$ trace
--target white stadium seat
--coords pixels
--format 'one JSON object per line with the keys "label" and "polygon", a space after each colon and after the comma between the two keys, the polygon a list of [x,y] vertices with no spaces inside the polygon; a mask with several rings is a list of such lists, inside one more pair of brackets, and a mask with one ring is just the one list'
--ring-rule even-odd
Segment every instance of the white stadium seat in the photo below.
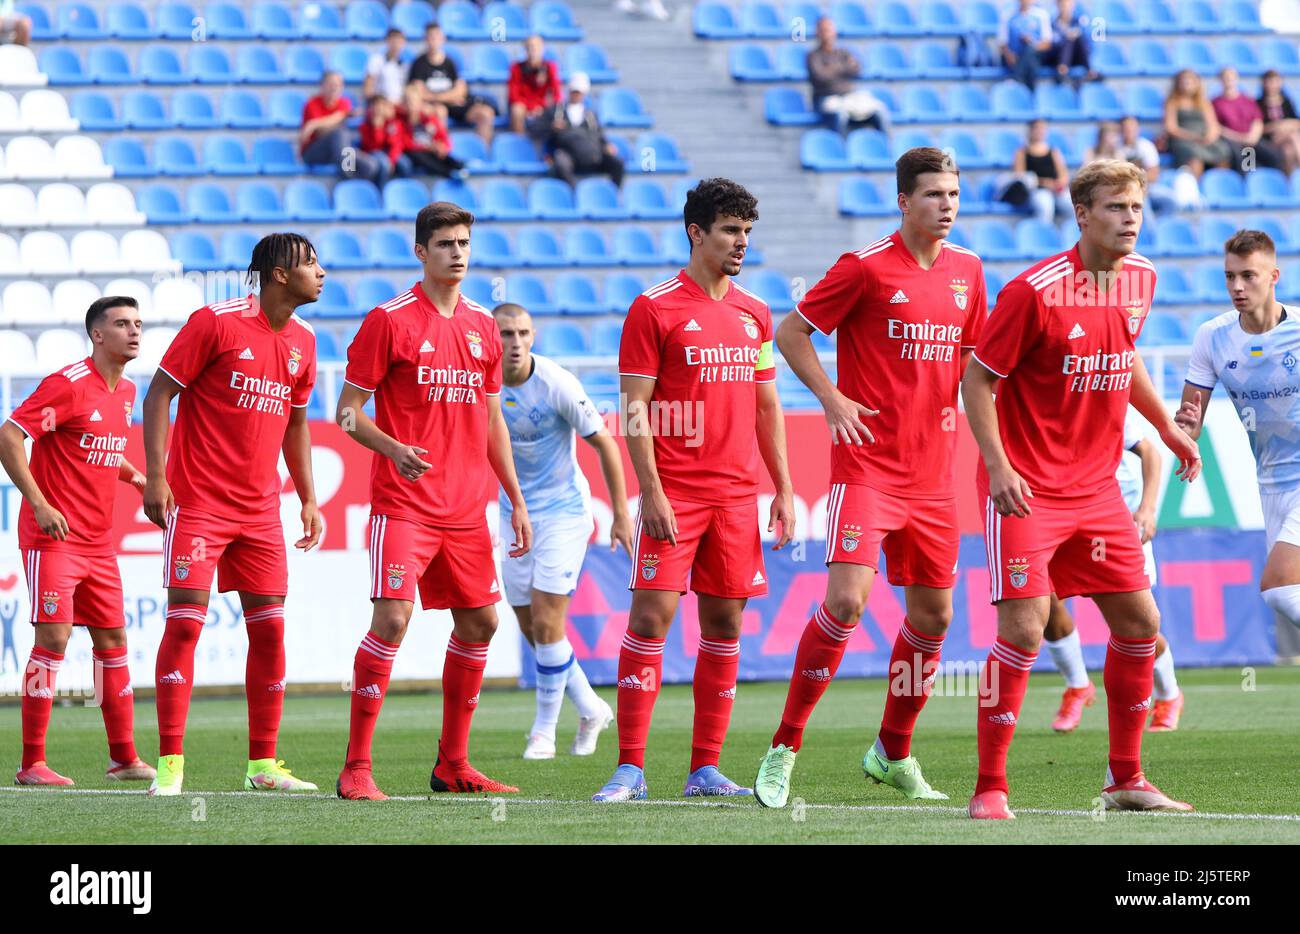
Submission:
{"label": "white stadium seat", "polygon": [[132,278],[119,278],[112,280],[105,285],[102,294],[106,296],[128,296],[136,299],[146,327],[151,323],[153,313],[152,292],[148,284],[138,279]]}
{"label": "white stadium seat", "polygon": [[149,327],[147,324],[141,336],[139,356],[127,366],[128,372],[153,374],[167,349],[176,335],[177,330],[169,327]]}
{"label": "white stadium seat", "polygon": [[56,91],[43,89],[28,92],[23,96],[20,107],[22,116],[28,130],[36,132],[77,132],[80,128],[79,121],[70,116],[66,98]]}
{"label": "white stadium seat", "polygon": [[39,369],[48,372],[63,368],[85,357],[89,350],[89,342],[84,330],[54,328],[42,332],[37,338],[35,347],[36,353],[36,363]]}
{"label": "white stadium seat", "polygon": [[0,370],[11,373],[22,371],[33,371],[36,367],[36,352],[32,340],[24,332],[13,330],[0,330]]}
{"label": "white stadium seat", "polygon": [[43,185],[37,196],[37,213],[47,226],[87,226],[88,222],[85,196],[79,188],[69,183],[62,182]]}
{"label": "white stadium seat", "polygon": [[73,238],[70,249],[71,263],[80,274],[116,274],[127,271],[120,258],[118,241],[112,234],[99,230],[79,231]]}
{"label": "white stadium seat", "polygon": [[153,294],[153,306],[156,310],[156,319],[161,322],[177,322],[182,323],[196,310],[206,304],[202,286],[191,278],[178,276],[163,279],[156,284]]}
{"label": "white stadium seat", "polygon": [[67,275],[73,272],[72,263],[69,256],[67,241],[59,234],[47,231],[35,231],[24,235],[19,247],[23,268],[28,274],[43,275]]}
{"label": "white stadium seat", "polygon": [[0,45],[0,85],[11,87],[44,87],[48,82],[47,76],[40,72],[35,54],[27,46],[11,45]]}
{"label": "white stadium seat", "polygon": [[23,132],[28,129],[21,116],[18,102],[13,95],[7,92],[0,91],[0,132],[13,133]]}
{"label": "white stadium seat", "polygon": [[6,148],[6,161],[9,177],[16,179],[52,179],[61,177],[55,161],[54,152],[49,143],[40,138],[32,136],[18,136],[10,140]]}
{"label": "white stadium seat", "polygon": [[29,186],[16,183],[0,184],[0,205],[4,205],[4,226],[12,227],[42,226],[38,213],[36,193]]}
{"label": "white stadium seat", "polygon": [[19,280],[10,283],[4,287],[2,300],[4,313],[0,313],[0,324],[9,325],[31,325],[47,327],[55,323],[51,295],[46,286],[38,282],[26,280]]}
{"label": "white stadium seat", "polygon": [[113,174],[112,168],[104,164],[102,150],[98,142],[90,137],[77,135],[60,138],[54,145],[54,161],[57,167],[58,177],[73,179],[110,178]]}
{"label": "white stadium seat", "polygon": [[9,275],[20,274],[24,268],[18,243],[10,234],[0,233],[0,274]]}
{"label": "white stadium seat", "polygon": [[52,296],[52,310],[55,321],[59,323],[84,326],[85,316],[89,306],[101,296],[100,288],[92,282],[82,279],[65,279],[55,285]]}
{"label": "white stadium seat", "polygon": [[121,264],[124,270],[135,272],[180,271],[180,264],[172,258],[168,241],[161,233],[153,230],[133,230],[123,236],[121,242]]}
{"label": "white stadium seat", "polygon": [[111,182],[102,182],[94,185],[87,191],[85,197],[87,214],[91,223],[103,226],[141,226],[146,223],[146,216],[137,209],[134,194],[122,184]]}

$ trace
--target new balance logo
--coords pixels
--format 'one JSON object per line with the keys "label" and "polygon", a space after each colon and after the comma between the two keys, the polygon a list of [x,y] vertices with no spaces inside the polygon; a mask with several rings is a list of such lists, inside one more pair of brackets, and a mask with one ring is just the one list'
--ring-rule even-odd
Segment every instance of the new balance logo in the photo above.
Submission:
{"label": "new balance logo", "polygon": [[891,298],[889,304],[909,303],[909,299],[900,288]]}
{"label": "new balance logo", "polygon": [[719,692],[718,695],[721,698],[734,700],[736,696],[736,687],[732,686],[731,688]]}
{"label": "new balance logo", "polygon": [[383,696],[382,692],[376,683],[359,689],[354,692],[360,696],[369,699],[380,700]]}
{"label": "new balance logo", "polygon": [[247,347],[239,354],[238,359],[243,360],[253,360],[254,356],[250,348]]}
{"label": "new balance logo", "polygon": [[1085,332],[1082,328],[1080,324],[1076,322],[1069,334],[1067,339],[1072,340],[1085,336]]}
{"label": "new balance logo", "polygon": [[1016,722],[1016,718],[1014,714],[1008,711],[1003,713],[990,715],[988,721],[995,724],[1006,726],[1015,726]]}
{"label": "new balance logo", "polygon": [[693,317],[684,328],[684,331],[701,331],[702,329]]}
{"label": "new balance logo", "polygon": [[832,675],[828,667],[822,667],[817,669],[806,669],[801,672],[802,676],[818,682],[827,682],[831,680]]}
{"label": "new balance logo", "polygon": [[757,585],[766,583],[765,579],[761,571],[757,571],[754,576],[752,583],[753,585]]}
{"label": "new balance logo", "polygon": [[92,413],[88,421],[94,422],[98,422],[102,421],[102,416],[96,408]]}
{"label": "new balance logo", "polygon": [[629,674],[618,681],[617,687],[633,690],[648,690],[645,684],[634,674]]}
{"label": "new balance logo", "polygon": [[159,680],[159,684],[183,685],[188,682],[178,669],[161,677]]}
{"label": "new balance logo", "polygon": [[420,349],[420,353],[430,353],[434,352],[434,348],[432,344],[427,340],[425,340],[422,345]]}
{"label": "new balance logo", "polygon": [[267,687],[268,692],[277,693],[283,693],[286,688],[286,679],[283,678]]}

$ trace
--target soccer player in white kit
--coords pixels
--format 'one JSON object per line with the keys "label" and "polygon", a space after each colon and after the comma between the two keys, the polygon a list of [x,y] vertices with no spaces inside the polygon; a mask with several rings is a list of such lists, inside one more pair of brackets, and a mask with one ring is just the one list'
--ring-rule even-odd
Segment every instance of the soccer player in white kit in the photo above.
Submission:
{"label": "soccer player in white kit", "polygon": [[1225,283],[1235,308],[1203,324],[1196,333],[1181,403],[1174,420],[1192,438],[1200,437],[1207,403],[1216,384],[1223,383],[1246,429],[1257,465],[1257,474],[1265,522],[1268,557],[1259,583],[1263,600],[1278,614],[1300,627],[1300,374],[1296,374],[1300,353],[1300,308],[1283,306],[1274,295],[1279,276],[1274,243],[1265,232],[1241,229],[1225,242]]}
{"label": "soccer player in white kit", "polygon": [[[620,450],[577,378],[551,360],[531,352],[535,333],[530,314],[520,305],[506,302],[493,309],[503,345],[502,376],[502,409],[510,434],[517,476],[534,529],[534,548],[529,554],[503,564],[504,591],[536,656],[536,713],[522,758],[547,760],[555,756],[557,722],[565,693],[575,702],[581,720],[570,753],[582,756],[594,754],[599,733],[614,721],[612,708],[594,692],[577,661],[565,633],[566,611],[580,574],[593,525],[589,486],[577,462],[575,433],[597,449],[613,512],[610,540],[611,552],[619,543],[631,555],[631,524]],[[510,526],[511,505],[503,494],[499,500],[503,538]]]}

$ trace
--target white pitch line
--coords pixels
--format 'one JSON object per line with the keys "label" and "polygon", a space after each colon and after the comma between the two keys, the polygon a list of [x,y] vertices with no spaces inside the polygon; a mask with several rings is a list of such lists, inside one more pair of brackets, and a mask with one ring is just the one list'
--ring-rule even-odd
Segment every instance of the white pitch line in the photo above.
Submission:
{"label": "white pitch line", "polygon": [[[493,804],[499,801],[511,805],[542,806],[590,806],[594,803],[586,800],[516,798],[504,795],[442,796],[431,793],[427,795],[390,795],[389,801],[427,802],[440,805],[476,805]],[[856,812],[929,812],[967,814],[967,809],[959,806],[893,805],[862,805],[806,803],[802,807],[813,810]],[[1235,821],[1300,822],[1300,814],[1254,814],[1195,812],[1146,813],[1140,816],[1151,817]],[[334,795],[326,793],[299,793],[276,796],[261,791],[197,791],[182,793],[181,798],[208,797],[260,798],[277,801],[298,798],[317,800],[336,800]],[[145,796],[144,790],[124,789],[37,789],[27,787],[0,786],[0,792],[38,793],[46,791],[62,795]],[[720,801],[658,799],[626,803],[635,806],[714,808],[752,810],[754,805]],[[1094,817],[1093,810],[1037,808],[1016,808],[1015,813],[1053,816]]]}

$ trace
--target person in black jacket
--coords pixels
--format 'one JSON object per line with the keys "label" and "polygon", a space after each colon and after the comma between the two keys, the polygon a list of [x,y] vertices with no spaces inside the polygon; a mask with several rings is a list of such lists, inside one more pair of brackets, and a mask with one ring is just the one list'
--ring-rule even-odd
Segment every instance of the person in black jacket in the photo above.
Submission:
{"label": "person in black jacket", "polygon": [[544,139],[544,157],[552,170],[552,174],[574,187],[580,175],[605,174],[609,176],[616,186],[621,186],[624,170],[624,166],[616,148],[607,140],[596,113],[587,103],[586,95],[590,88],[590,79],[586,74],[578,72],[569,77],[567,101],[553,105],[547,114],[546,124],[549,128]]}

